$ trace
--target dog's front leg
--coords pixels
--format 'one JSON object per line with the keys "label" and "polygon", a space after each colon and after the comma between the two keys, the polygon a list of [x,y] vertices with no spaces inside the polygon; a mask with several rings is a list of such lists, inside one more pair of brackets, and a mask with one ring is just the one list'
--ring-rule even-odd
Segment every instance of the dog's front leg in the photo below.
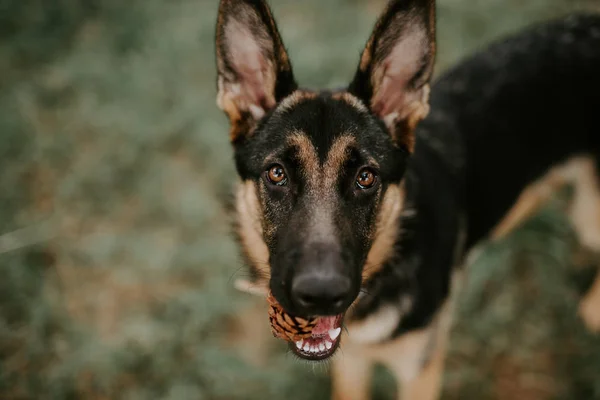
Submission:
{"label": "dog's front leg", "polygon": [[398,391],[400,400],[435,400],[439,398],[441,389],[442,379],[444,368],[445,350],[445,346],[436,346],[436,347],[422,366],[416,376],[410,377],[406,377],[403,381],[401,376],[396,377],[400,378]]}
{"label": "dog's front leg", "polygon": [[382,361],[393,373],[398,385],[398,395],[400,400],[437,400],[440,395],[446,350],[449,337],[451,315],[446,305],[438,317],[437,320],[424,329],[407,333],[398,338],[384,349]]}
{"label": "dog's front leg", "polygon": [[[332,400],[366,400],[370,399],[370,388],[373,364],[371,360],[364,355],[360,350],[350,346],[344,346],[333,360],[331,373],[332,385]],[[347,339],[342,336],[342,340]]]}
{"label": "dog's front leg", "polygon": [[380,352],[381,356],[381,362],[387,366],[394,376],[398,386],[398,395],[400,400],[434,400],[438,398],[440,377],[443,369],[443,354],[438,355],[436,350],[442,350],[436,345],[435,351],[432,345],[432,327],[404,334],[382,348]]}

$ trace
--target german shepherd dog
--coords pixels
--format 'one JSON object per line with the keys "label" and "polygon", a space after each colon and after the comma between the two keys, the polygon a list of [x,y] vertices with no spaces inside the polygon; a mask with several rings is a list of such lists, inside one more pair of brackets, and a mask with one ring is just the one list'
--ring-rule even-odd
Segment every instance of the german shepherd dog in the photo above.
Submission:
{"label": "german shepherd dog", "polygon": [[[379,19],[361,55],[355,75],[346,89],[317,91],[300,88],[269,7],[264,0],[220,0],[216,36],[218,83],[217,105],[228,115],[236,168],[241,179],[236,196],[236,233],[253,278],[247,290],[268,290],[288,314],[302,318],[320,317],[321,334],[290,344],[291,351],[304,360],[323,360],[333,356],[341,341],[344,346],[343,356],[332,358],[333,399],[368,399],[371,367],[376,361],[387,365],[398,380],[400,398],[426,400],[438,397],[446,341],[451,319],[451,293],[461,267],[480,241],[503,237],[539,208],[554,190],[571,183],[576,188],[570,217],[583,244],[600,251],[600,192],[597,157],[600,153],[600,16],[578,15],[536,26],[486,48],[441,77],[429,94],[436,49],[435,0],[391,0]],[[600,278],[581,304],[581,314],[590,328],[600,329]]]}

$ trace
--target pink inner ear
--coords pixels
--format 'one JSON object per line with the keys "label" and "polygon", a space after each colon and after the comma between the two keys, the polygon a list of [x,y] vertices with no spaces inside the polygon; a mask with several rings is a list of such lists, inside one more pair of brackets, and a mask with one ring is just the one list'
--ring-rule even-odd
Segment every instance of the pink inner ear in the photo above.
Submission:
{"label": "pink inner ear", "polygon": [[264,113],[268,107],[272,107],[274,103],[273,97],[275,80],[273,63],[264,56],[273,53],[273,45],[269,41],[258,38],[239,21],[233,20],[228,24],[226,34],[227,40],[230,45],[230,52],[229,56],[232,66],[238,76],[239,92],[235,95],[244,105],[247,110],[253,113]]}
{"label": "pink inner ear", "polygon": [[382,118],[392,114],[397,113],[404,107],[406,94],[405,92],[406,82],[399,80],[392,76],[386,75],[383,78],[379,88],[376,93],[375,97],[373,98],[372,105],[373,112]]}
{"label": "pink inner ear", "polygon": [[381,64],[375,67],[373,78],[375,90],[371,105],[374,112],[383,119],[395,113],[400,118],[404,118],[410,110],[407,106],[412,102],[419,99],[417,94],[408,85],[420,68],[427,40],[425,31],[417,26],[403,33],[401,38]]}
{"label": "pink inner ear", "polygon": [[269,108],[273,106],[267,99],[265,91],[266,81],[265,77],[266,73],[266,69],[256,70],[248,72],[244,71],[241,74],[242,78],[240,82],[241,86],[241,95],[246,98],[251,112],[254,113],[251,107],[256,107],[261,108],[263,113]]}

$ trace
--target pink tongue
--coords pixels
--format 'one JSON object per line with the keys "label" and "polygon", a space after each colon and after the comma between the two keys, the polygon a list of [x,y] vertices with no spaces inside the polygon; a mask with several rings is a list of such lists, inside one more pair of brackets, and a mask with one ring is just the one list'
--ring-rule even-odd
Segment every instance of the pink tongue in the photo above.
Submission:
{"label": "pink tongue", "polygon": [[341,314],[337,316],[327,317],[320,317],[318,321],[316,326],[313,328],[312,333],[313,336],[319,336],[327,334],[329,330],[337,328],[339,324]]}

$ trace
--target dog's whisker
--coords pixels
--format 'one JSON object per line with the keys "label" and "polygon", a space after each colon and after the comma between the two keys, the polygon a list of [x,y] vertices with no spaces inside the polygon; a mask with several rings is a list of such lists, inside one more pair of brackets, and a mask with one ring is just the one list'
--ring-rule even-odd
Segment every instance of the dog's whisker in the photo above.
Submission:
{"label": "dog's whisker", "polygon": [[241,266],[231,273],[231,274],[228,280],[229,281],[236,277],[255,278],[264,279],[268,279],[270,275],[264,272],[265,271],[260,271],[252,270],[254,271],[249,271],[245,269],[245,266]]}
{"label": "dog's whisker", "polygon": [[232,283],[231,282],[237,274],[243,270],[244,266],[242,265],[233,272],[230,276],[228,280],[228,283]]}

